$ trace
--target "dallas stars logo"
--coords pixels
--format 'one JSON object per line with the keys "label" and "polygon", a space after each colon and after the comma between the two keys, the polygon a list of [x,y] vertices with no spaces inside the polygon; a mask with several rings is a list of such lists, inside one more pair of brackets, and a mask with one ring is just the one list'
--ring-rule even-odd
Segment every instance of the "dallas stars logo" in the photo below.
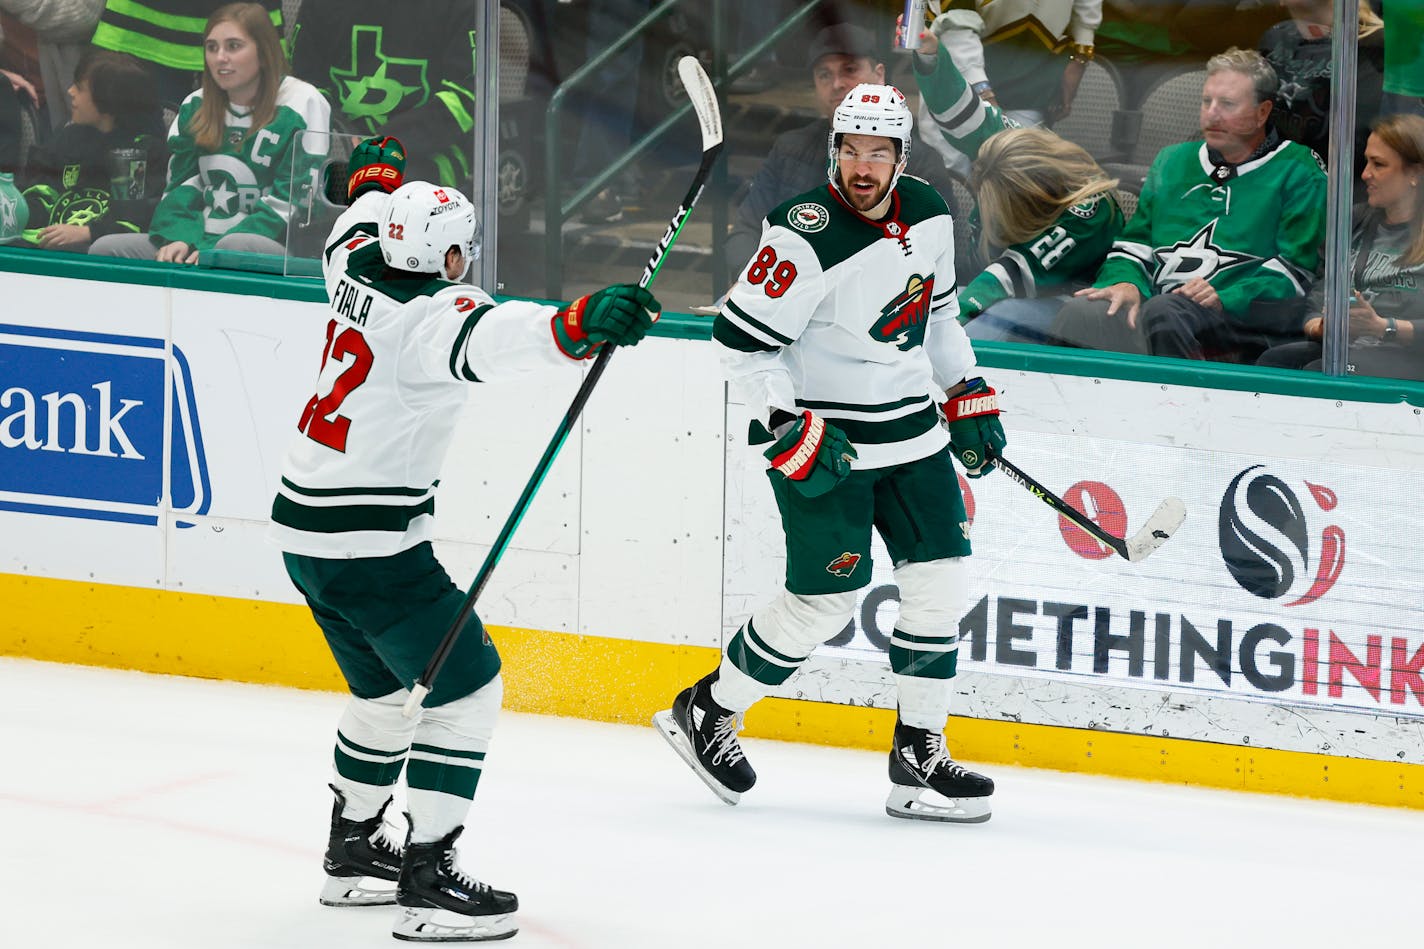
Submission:
{"label": "dallas stars logo", "polygon": [[1155,249],[1154,254],[1159,264],[1154,282],[1163,287],[1173,287],[1198,277],[1206,279],[1235,267],[1260,261],[1260,257],[1228,250],[1215,244],[1213,234],[1218,221],[1214,219],[1196,233],[1189,241],[1176,243],[1170,247]]}
{"label": "dallas stars logo", "polygon": [[[383,50],[384,29],[377,26],[357,25],[352,28],[351,61],[349,69],[331,69],[330,74],[336,93],[340,110],[350,118],[365,121],[372,131],[385,124],[388,116],[402,106],[413,107],[421,105],[429,98],[430,92],[427,77],[428,60],[400,58],[386,55]],[[406,100],[413,96],[415,100],[406,105]]]}
{"label": "dallas stars logo", "polygon": [[878,342],[890,342],[904,352],[921,345],[924,339],[933,292],[934,275],[926,277],[912,273],[907,282],[907,286],[882,308],[881,316],[869,330],[869,335]]}

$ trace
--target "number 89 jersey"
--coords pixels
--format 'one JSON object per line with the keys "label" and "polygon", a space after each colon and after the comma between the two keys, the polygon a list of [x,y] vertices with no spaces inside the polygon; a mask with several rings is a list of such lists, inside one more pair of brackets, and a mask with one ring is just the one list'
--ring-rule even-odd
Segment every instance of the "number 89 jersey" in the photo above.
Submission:
{"label": "number 89 jersey", "polygon": [[504,378],[547,367],[576,371],[577,362],[559,353],[549,324],[556,308],[522,301],[497,304],[480,288],[386,267],[375,234],[387,195],[376,193],[361,196],[338,221],[328,239],[323,262],[330,310],[314,393],[302,409],[274,502],[269,538],[287,552],[329,558],[390,556],[431,538],[435,486],[470,383]]}
{"label": "number 89 jersey", "polygon": [[952,223],[945,201],[928,183],[904,175],[896,186],[887,215],[872,221],[852,209],[829,185],[813,189],[773,209],[764,222],[761,248],[744,270],[714,323],[714,338],[723,348],[728,377],[755,413],[764,408],[798,413],[807,408],[844,430],[859,453],[855,468],[879,468],[925,458],[948,443],[938,409],[946,389],[970,375],[976,359],[957,317]]}

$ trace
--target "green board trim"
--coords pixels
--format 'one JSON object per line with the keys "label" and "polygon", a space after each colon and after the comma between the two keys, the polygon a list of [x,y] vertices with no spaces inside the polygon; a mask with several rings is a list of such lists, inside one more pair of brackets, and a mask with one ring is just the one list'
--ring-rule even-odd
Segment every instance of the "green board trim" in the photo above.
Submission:
{"label": "green board trim", "polygon": [[[982,368],[1009,370],[1377,404],[1403,403],[1424,408],[1424,383],[1359,377],[1336,378],[1285,370],[1009,343],[977,342],[973,345]],[[326,296],[317,261],[225,251],[207,254],[199,267],[178,267],[174,265],[0,246],[0,273],[15,273],[325,303]],[[714,317],[708,315],[665,312],[650,333],[659,338],[711,341]],[[559,306],[564,302],[531,297],[497,296],[496,300],[523,299]],[[284,265],[295,272],[284,276]]]}

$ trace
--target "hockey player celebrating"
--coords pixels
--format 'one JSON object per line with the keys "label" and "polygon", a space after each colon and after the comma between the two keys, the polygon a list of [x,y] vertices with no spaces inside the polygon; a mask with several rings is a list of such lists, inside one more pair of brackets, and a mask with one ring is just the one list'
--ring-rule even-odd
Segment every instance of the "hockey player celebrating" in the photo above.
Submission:
{"label": "hockey player celebrating", "polygon": [[[417,721],[401,714],[408,693],[464,600],[433,553],[431,543],[435,485],[469,383],[508,378],[533,370],[570,371],[604,345],[633,345],[642,339],[661,308],[650,293],[636,286],[612,286],[560,308],[518,300],[497,304],[482,289],[457,282],[479,253],[475,209],[461,192],[418,181],[401,184],[406,156],[399,142],[389,137],[362,142],[352,154],[349,193],[354,200],[327,238],[323,264],[331,311],[316,392],[302,411],[272,511],[272,538],[283,548],[287,570],[320,626],[352,693],[336,735],[333,809],[321,902],[335,906],[399,904],[394,936],[417,941],[473,941],[513,935],[516,896],[473,879],[459,869],[454,848],[479,780],[502,696],[499,655],[476,617],[456,646]],[[382,818],[403,765],[406,772],[409,829],[403,850],[389,838]]]}
{"label": "hockey player celebrating", "polygon": [[957,656],[958,625],[967,586],[964,559],[970,552],[966,516],[950,454],[955,453],[971,476],[986,474],[990,453],[1005,445],[994,390],[974,375],[975,357],[957,318],[952,227],[944,200],[922,180],[903,176],[913,121],[902,94],[890,85],[855,86],[835,111],[829,142],[829,183],[774,208],[764,223],[760,249],[743,271],[713,327],[730,378],[754,410],[765,410],[768,471],[788,544],[785,592],[751,617],[729,642],[718,668],[681,693],[653,723],[720,799],[733,804],[756,780],[737,738],[744,712],[787,680],[814,649],[844,628],[871,573],[871,527],[877,528],[893,559],[902,607],[889,650],[900,706],[888,768],[892,787],[885,809],[894,817],[952,821],[986,821],[994,783],[952,761],[943,741]]}

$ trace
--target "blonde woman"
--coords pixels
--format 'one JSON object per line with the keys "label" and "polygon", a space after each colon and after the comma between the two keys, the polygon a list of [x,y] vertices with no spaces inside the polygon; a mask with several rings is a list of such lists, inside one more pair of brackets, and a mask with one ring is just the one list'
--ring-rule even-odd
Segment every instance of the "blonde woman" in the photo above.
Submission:
{"label": "blonde woman", "polygon": [[915,66],[923,100],[942,137],[973,160],[969,186],[976,196],[981,252],[990,262],[959,294],[962,321],[972,339],[1040,343],[1054,343],[1047,331],[1066,295],[1090,284],[1125,222],[1114,192],[1116,184],[1082,148],[1042,128],[1015,128],[1000,109],[974,93],[929,31],[923,35]]}
{"label": "blonde woman", "polygon": [[330,108],[313,86],[288,75],[288,63],[266,9],[258,3],[233,3],[217,9],[208,20],[204,34],[205,66],[201,87],[185,99],[169,132],[170,161],[167,190],[155,211],[149,233],[111,236],[95,242],[90,253],[177,263],[197,263],[199,252],[217,249],[282,254],[291,207],[291,187],[307,168],[314,168],[326,151]]}

